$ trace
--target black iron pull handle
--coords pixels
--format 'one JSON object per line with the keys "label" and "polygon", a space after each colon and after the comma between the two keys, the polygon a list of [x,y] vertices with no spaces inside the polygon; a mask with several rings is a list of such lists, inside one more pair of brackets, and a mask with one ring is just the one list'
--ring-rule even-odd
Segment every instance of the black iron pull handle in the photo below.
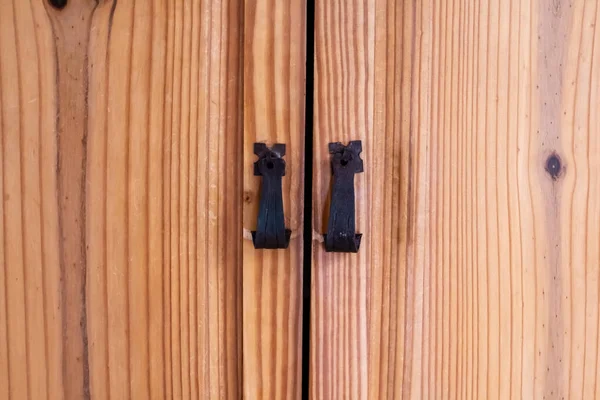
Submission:
{"label": "black iron pull handle", "polygon": [[255,249],[279,249],[288,247],[291,235],[291,231],[285,227],[282,195],[282,178],[285,174],[286,164],[282,157],[285,155],[286,148],[285,144],[275,144],[272,148],[268,148],[264,143],[254,143],[254,152],[259,158],[254,164],[254,176],[262,176],[262,187],[258,218],[256,231],[251,232]]}
{"label": "black iron pull handle", "polygon": [[354,174],[363,172],[363,162],[360,156],[362,149],[362,141],[352,141],[346,146],[340,143],[329,143],[333,181],[333,185],[327,233],[324,237],[326,252],[358,252],[363,234],[355,232],[355,205]]}

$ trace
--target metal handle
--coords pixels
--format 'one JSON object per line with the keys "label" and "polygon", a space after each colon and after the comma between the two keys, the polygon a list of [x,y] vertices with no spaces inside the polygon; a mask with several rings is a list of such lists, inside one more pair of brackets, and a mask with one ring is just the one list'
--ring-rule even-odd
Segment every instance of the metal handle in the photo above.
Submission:
{"label": "metal handle", "polygon": [[254,176],[262,176],[262,187],[258,218],[256,231],[251,232],[255,249],[274,249],[287,248],[290,240],[291,231],[285,227],[282,195],[282,178],[285,174],[285,170],[286,164],[282,157],[285,155],[286,148],[285,144],[275,144],[272,148],[268,148],[264,143],[254,143],[254,153],[260,158],[254,164]]}
{"label": "metal handle", "polygon": [[329,143],[333,180],[333,186],[327,233],[324,237],[326,252],[348,252],[355,253],[359,250],[362,234],[355,232],[355,207],[354,174],[363,172],[363,162],[359,155],[362,151],[362,141],[352,141],[346,146],[340,143]]}

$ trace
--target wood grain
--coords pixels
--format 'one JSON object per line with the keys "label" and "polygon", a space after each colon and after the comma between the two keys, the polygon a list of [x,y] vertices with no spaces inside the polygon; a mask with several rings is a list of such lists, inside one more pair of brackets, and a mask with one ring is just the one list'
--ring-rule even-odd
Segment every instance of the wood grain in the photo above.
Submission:
{"label": "wood grain", "polygon": [[109,1],[73,0],[60,10],[42,1],[0,1],[0,102],[2,222],[0,284],[0,398],[64,399],[99,398],[181,399],[241,397],[241,301],[242,231],[241,116],[241,39],[242,3],[238,0],[163,1],[159,0]]}
{"label": "wood grain", "polygon": [[398,2],[390,0],[344,1],[316,1],[316,20],[313,224],[320,235],[326,226],[330,172],[326,144],[331,141],[363,140],[365,173],[356,176],[358,230],[365,235],[358,255],[328,254],[316,239],[313,246],[311,331],[310,392],[313,399],[364,398],[490,398],[595,398],[600,396],[599,334],[600,188],[593,178],[600,165],[600,123],[593,106],[598,103],[600,71],[597,22],[600,11],[595,1],[434,1]]}
{"label": "wood grain", "polygon": [[[2,1],[0,5],[0,78],[2,155],[3,231],[2,254],[4,313],[3,321],[7,351],[0,352],[2,360],[3,398],[45,398],[60,393],[69,398],[82,398],[87,394],[88,372],[85,300],[85,255],[83,222],[86,216],[82,189],[85,180],[83,143],[86,134],[85,83],[86,68],[85,46],[92,7],[91,2],[82,2],[58,17],[41,2]],[[71,77],[61,85],[56,85],[59,75]]]}
{"label": "wood grain", "polygon": [[[245,0],[244,23],[244,201],[243,224],[246,239],[243,246],[243,303],[244,399],[288,399],[301,398],[301,344],[303,239],[304,125],[305,32],[306,6],[303,0],[278,1],[270,0]],[[260,177],[253,176],[253,164],[257,158],[253,153],[254,142],[286,143],[286,174],[282,180],[285,224],[292,232],[289,248],[284,250],[254,250],[249,231],[255,230],[260,199]]]}

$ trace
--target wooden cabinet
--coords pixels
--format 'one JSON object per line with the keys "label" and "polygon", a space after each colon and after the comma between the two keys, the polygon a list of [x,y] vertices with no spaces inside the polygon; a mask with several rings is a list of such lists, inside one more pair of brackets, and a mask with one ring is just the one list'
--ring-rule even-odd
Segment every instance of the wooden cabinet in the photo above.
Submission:
{"label": "wooden cabinet", "polygon": [[[0,399],[422,399],[505,399],[600,398],[600,183],[600,123],[595,109],[600,93],[599,8],[596,1],[467,0],[0,0],[0,395]],[[332,179],[328,143],[361,140],[364,173],[355,175],[356,230],[364,235],[358,254],[328,253],[322,244],[329,214]],[[291,239],[287,250],[256,250],[252,242],[260,201],[261,179],[253,174],[253,143],[286,143],[282,199]]]}

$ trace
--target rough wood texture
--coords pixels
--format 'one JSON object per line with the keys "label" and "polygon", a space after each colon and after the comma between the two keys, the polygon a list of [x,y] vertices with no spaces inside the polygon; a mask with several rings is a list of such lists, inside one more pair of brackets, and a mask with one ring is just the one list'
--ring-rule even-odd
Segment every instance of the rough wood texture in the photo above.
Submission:
{"label": "rough wood texture", "polygon": [[174,1],[156,0],[112,1],[72,0],[60,11],[41,1],[6,1],[0,1],[0,119],[1,147],[0,330],[0,398],[64,399],[99,398],[239,398],[241,394],[241,238],[242,222],[241,127],[241,1]]}
{"label": "rough wood texture", "polygon": [[[305,2],[301,0],[280,1],[266,0],[245,0],[244,39],[244,203],[243,290],[244,397],[248,399],[289,399],[300,398],[301,385],[302,252],[304,159]],[[289,248],[284,250],[254,250],[249,231],[255,230],[260,199],[260,177],[253,176],[253,164],[257,158],[253,153],[253,142],[266,142],[269,146],[277,142],[286,144],[286,175],[282,178],[285,224],[292,232]]]}
{"label": "rough wood texture", "polygon": [[598,8],[596,1],[470,1],[316,0],[315,121],[313,226],[322,234],[326,221],[330,173],[326,142],[362,139],[365,173],[356,177],[358,230],[365,234],[359,255],[325,254],[321,243],[314,242],[311,323],[311,399],[366,398],[375,399],[420,398],[535,399],[596,398],[600,396],[599,334],[600,184],[594,176],[600,166],[600,120],[595,109],[600,91]]}

